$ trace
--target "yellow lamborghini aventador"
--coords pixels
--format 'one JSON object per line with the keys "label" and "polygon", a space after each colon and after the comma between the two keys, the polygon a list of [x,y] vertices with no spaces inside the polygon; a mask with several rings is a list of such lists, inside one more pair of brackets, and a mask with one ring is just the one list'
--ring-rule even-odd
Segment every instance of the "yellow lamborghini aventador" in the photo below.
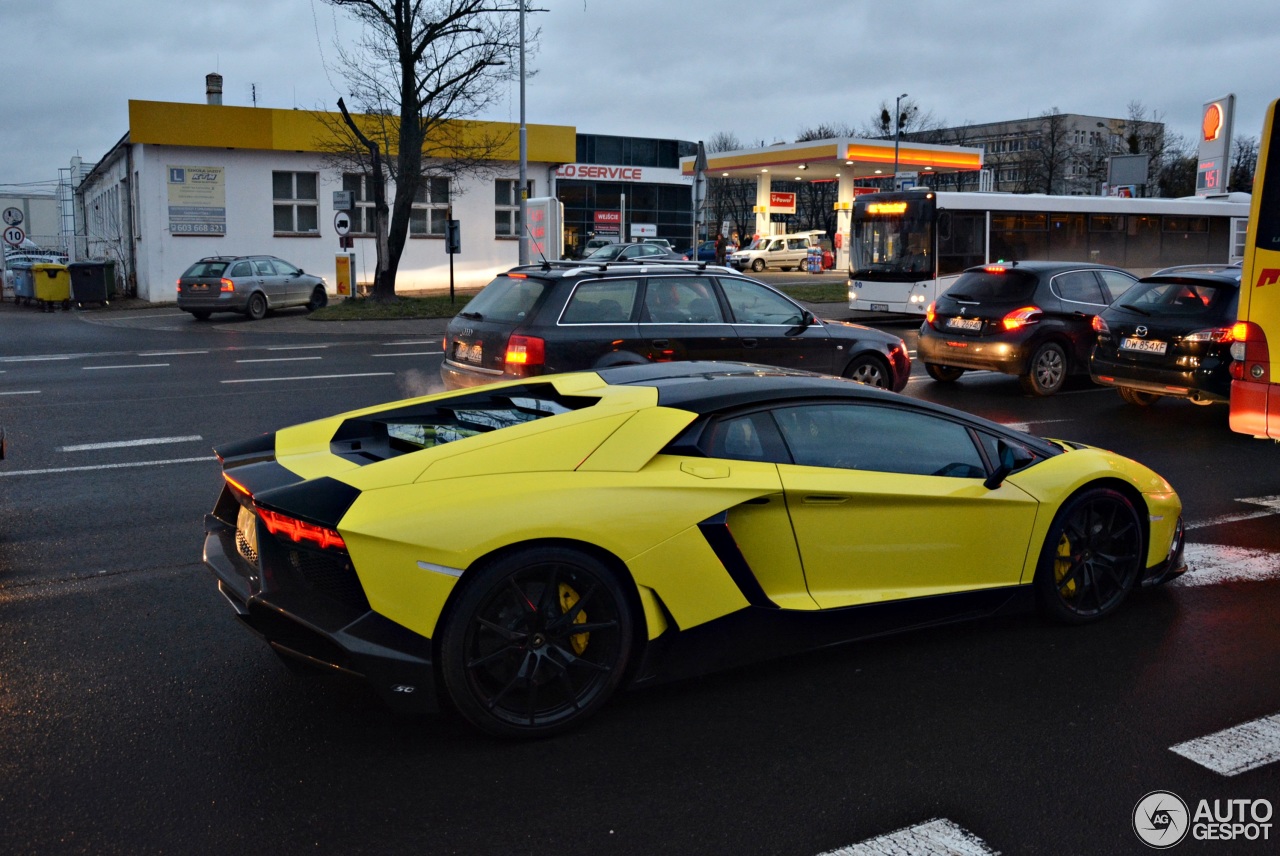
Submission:
{"label": "yellow lamborghini aventador", "polygon": [[837,378],[748,365],[694,362],[633,366],[515,381],[408,400],[335,416],[218,449],[226,483],[206,523],[205,560],[235,611],[285,659],[363,677],[385,700],[402,709],[431,709],[444,699],[474,725],[500,736],[539,736],[566,729],[591,716],[618,689],[848,640],[1038,604],[1054,620],[1083,623],[1113,612],[1136,585],[1158,584],[1183,571],[1180,500],[1165,479],[1138,463],[1100,449],[1037,438],[966,414]]}

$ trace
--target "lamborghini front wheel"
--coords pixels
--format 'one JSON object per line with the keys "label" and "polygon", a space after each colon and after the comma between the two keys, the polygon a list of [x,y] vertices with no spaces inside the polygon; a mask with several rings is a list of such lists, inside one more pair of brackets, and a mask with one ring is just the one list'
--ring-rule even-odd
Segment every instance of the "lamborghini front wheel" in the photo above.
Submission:
{"label": "lamborghini front wheel", "polygon": [[1138,580],[1142,568],[1144,537],[1140,521],[1133,504],[1126,496],[1112,489],[1099,487],[1084,491],[1067,502],[1054,520],[1043,548],[1035,582],[1040,604],[1051,617],[1066,623],[1083,623],[1099,619],[1118,608]]}
{"label": "lamborghini front wheel", "polygon": [[603,705],[622,680],[632,651],[633,615],[627,594],[609,566],[591,554],[561,547],[535,547],[507,555],[472,572],[443,630],[440,653],[442,677],[451,702],[463,717],[481,729],[502,737],[541,737],[574,727]]}

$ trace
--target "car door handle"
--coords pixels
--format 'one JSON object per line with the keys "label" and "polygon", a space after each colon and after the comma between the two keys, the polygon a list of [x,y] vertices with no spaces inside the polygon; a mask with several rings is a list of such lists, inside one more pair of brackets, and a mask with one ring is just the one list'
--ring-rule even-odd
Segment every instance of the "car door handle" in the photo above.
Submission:
{"label": "car door handle", "polygon": [[652,341],[652,346],[660,348],[665,348],[669,346],[669,339],[656,339]]}
{"label": "car door handle", "polygon": [[754,338],[746,338],[741,340],[742,346],[748,348],[755,348],[758,344],[758,340]]}
{"label": "car door handle", "polygon": [[842,504],[848,500],[848,496],[832,495],[808,495],[803,498],[803,503],[808,504],[818,504],[829,505]]}

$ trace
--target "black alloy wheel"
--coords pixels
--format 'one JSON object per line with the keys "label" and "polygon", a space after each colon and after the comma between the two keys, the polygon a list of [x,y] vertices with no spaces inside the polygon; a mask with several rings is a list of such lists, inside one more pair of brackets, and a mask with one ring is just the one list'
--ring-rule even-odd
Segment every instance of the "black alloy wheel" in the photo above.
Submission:
{"label": "black alloy wheel", "polygon": [[440,655],[443,683],[456,710],[475,726],[499,737],[543,737],[572,728],[598,710],[621,683],[632,651],[634,629],[631,603],[615,574],[604,562],[586,553],[560,547],[537,547],[511,554],[472,572],[443,630]]}
{"label": "black alloy wheel", "polygon": [[1038,396],[1049,396],[1058,392],[1066,381],[1068,367],[1067,355],[1062,346],[1055,342],[1045,342],[1036,349],[1030,362],[1028,373],[1020,378],[1023,391]]}
{"label": "black alloy wheel", "polygon": [[1040,605],[1049,616],[1063,623],[1082,624],[1100,619],[1117,609],[1137,582],[1143,565],[1144,537],[1137,511],[1127,496],[1108,488],[1091,488],[1075,496],[1064,505],[1051,526],[1042,551],[1034,583]]}
{"label": "black alloy wheel", "polygon": [[250,296],[247,307],[246,313],[249,318],[256,321],[265,317],[268,307],[265,296],[260,292],[256,292]]}
{"label": "black alloy wheel", "polygon": [[309,302],[305,305],[306,311],[311,312],[325,307],[328,302],[328,296],[326,291],[323,286],[317,285],[313,291]]}
{"label": "black alloy wheel", "polygon": [[926,372],[933,380],[944,383],[952,383],[959,379],[964,373],[965,369],[929,363],[925,363]]}
{"label": "black alloy wheel", "polygon": [[1117,388],[1119,395],[1126,403],[1137,406],[1147,407],[1159,401],[1163,396],[1158,394],[1121,386]]}
{"label": "black alloy wheel", "polygon": [[843,372],[844,377],[868,385],[884,389],[890,388],[891,384],[888,367],[882,360],[870,355],[861,355],[852,360]]}

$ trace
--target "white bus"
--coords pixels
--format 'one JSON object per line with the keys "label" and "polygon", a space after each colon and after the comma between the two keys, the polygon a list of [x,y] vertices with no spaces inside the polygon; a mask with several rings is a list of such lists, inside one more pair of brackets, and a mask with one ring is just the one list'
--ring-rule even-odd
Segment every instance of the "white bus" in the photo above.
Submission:
{"label": "white bus", "polygon": [[863,194],[854,201],[848,289],[849,307],[855,310],[924,315],[927,308],[965,268],[1001,261],[1048,259],[1112,264],[1142,276],[1164,267],[1181,264],[1236,262],[1243,258],[1250,195],[1235,192],[1225,199],[1161,199],[917,190]]}

